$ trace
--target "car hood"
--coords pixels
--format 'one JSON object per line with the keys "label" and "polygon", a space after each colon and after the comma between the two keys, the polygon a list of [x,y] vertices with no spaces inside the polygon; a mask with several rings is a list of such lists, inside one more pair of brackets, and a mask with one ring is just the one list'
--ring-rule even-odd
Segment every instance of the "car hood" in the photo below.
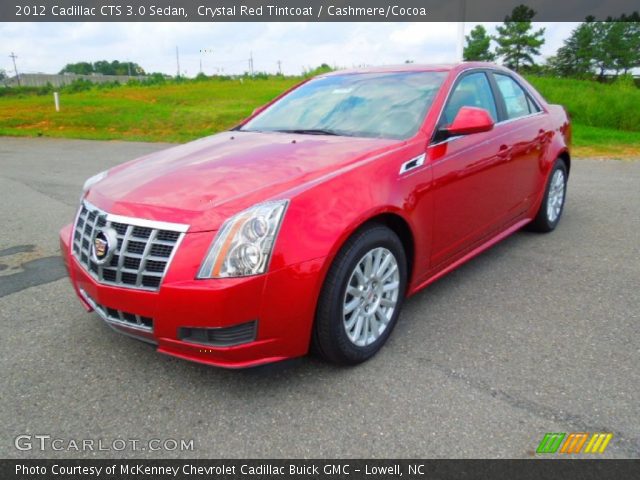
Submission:
{"label": "car hood", "polygon": [[287,191],[322,177],[350,164],[384,151],[397,144],[395,140],[296,134],[231,131],[219,134],[142,157],[111,169],[108,176],[92,187],[87,196],[89,201],[114,214],[188,224],[191,232],[217,229],[222,221],[235,213],[256,203],[281,196]]}

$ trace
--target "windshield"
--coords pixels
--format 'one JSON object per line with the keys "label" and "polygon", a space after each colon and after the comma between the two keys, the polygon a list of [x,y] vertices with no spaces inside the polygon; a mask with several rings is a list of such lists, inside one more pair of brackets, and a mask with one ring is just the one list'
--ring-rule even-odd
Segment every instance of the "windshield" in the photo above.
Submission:
{"label": "windshield", "polygon": [[445,72],[397,72],[391,73],[346,74],[324,77],[312,80],[291,92],[241,127],[241,131],[279,131],[301,133],[401,139],[409,138],[417,132],[445,76]]}

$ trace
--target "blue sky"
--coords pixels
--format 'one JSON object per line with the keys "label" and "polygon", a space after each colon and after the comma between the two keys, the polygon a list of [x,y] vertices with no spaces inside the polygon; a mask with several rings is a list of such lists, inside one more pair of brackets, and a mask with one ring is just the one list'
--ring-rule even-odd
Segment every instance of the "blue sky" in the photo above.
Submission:
{"label": "blue sky", "polygon": [[[451,62],[455,60],[458,24],[452,23],[0,23],[0,68],[12,74],[13,66],[8,54],[16,52],[19,71],[25,73],[43,72],[56,74],[66,63],[107,59],[129,60],[140,64],[145,70],[176,74],[175,46],[179,46],[181,71],[188,76],[197,75],[201,59],[204,73],[241,73],[247,70],[249,54],[253,52],[255,71],[277,72],[277,62],[281,60],[283,71],[288,74],[298,74],[304,69],[326,63],[340,67],[393,64],[402,63],[408,59],[421,63]],[[535,23],[534,28],[546,27],[546,43],[542,49],[542,56],[552,55],[577,23]],[[488,30],[493,33],[496,23],[484,23]],[[472,29],[475,23],[466,23],[466,32]]]}

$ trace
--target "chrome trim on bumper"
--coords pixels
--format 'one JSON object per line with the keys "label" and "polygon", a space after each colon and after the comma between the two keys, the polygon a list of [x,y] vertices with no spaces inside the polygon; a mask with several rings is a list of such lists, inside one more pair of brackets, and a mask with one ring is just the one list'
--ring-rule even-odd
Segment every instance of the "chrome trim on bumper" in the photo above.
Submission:
{"label": "chrome trim on bumper", "polygon": [[107,309],[101,305],[97,304],[82,288],[78,288],[79,292],[85,302],[92,307],[95,312],[107,323],[111,326],[122,327],[135,331],[137,330],[146,334],[150,334],[153,333],[153,323],[151,326],[147,326],[141,323],[141,316],[134,313],[137,323],[128,322],[123,319],[123,312],[117,309],[112,309],[118,312],[120,316],[116,317],[110,315]]}

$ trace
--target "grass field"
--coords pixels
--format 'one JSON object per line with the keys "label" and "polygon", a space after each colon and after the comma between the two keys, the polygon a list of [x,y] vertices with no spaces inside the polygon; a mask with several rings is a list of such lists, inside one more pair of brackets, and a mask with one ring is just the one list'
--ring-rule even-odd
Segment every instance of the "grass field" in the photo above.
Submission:
{"label": "grass field", "polygon": [[588,126],[622,130],[640,132],[640,89],[631,82],[622,82],[611,84],[604,84],[593,81],[546,77],[529,77],[528,79],[545,97],[551,103],[559,103],[566,107],[575,123]]}
{"label": "grass field", "polygon": [[573,156],[589,158],[607,158],[630,159],[640,159],[640,132],[624,131],[583,125],[578,123],[574,123],[573,128]]}
{"label": "grass field", "polygon": [[71,94],[61,94],[61,112],[54,112],[52,95],[15,97],[0,97],[0,135],[19,135],[109,140],[116,139],[147,141],[185,142],[229,128],[252,112],[254,108],[263,104],[296,83],[298,79],[279,77],[266,80],[214,80],[147,86],[124,86],[105,90],[97,89]]}
{"label": "grass field", "polygon": [[[61,94],[61,112],[54,112],[52,95],[30,95],[0,97],[0,135],[21,136],[39,136],[106,140],[113,139],[148,141],[184,142],[230,128],[257,107],[298,82],[299,78],[272,77],[267,79],[217,79],[150,86],[126,86]],[[535,77],[528,80],[552,103],[562,103],[569,110],[574,126],[574,156],[591,157],[640,158],[640,90],[632,85],[606,85],[588,81]]]}

